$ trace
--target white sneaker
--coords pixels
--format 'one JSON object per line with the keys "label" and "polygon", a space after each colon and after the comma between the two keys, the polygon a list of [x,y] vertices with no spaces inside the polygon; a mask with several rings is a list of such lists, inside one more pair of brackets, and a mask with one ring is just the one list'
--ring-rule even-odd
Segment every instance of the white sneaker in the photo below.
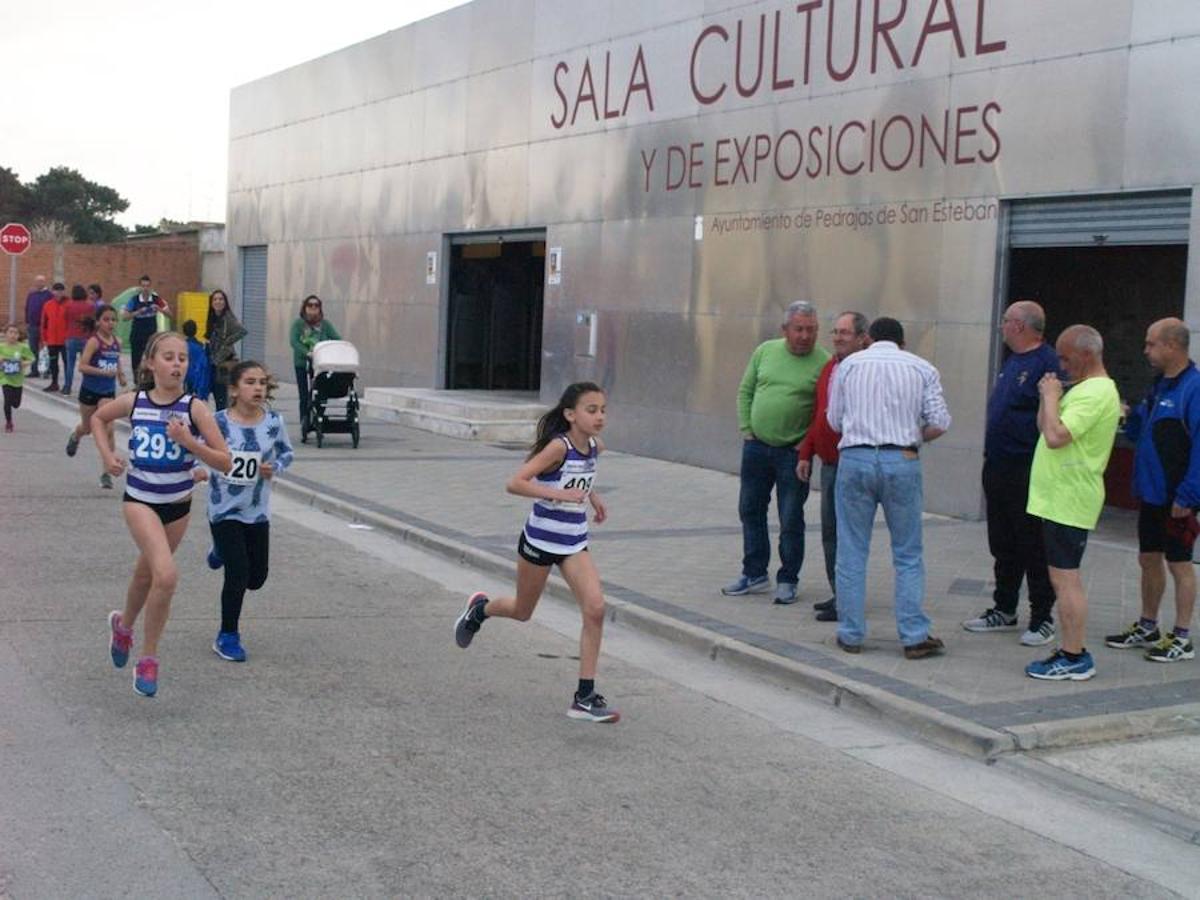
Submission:
{"label": "white sneaker", "polygon": [[966,631],[979,633],[1017,631],[1018,627],[1016,616],[1008,616],[994,608],[989,610],[979,617],[963,622],[962,626]]}
{"label": "white sneaker", "polygon": [[1023,633],[1020,639],[1020,643],[1025,646],[1033,647],[1040,646],[1050,643],[1054,638],[1056,634],[1056,629],[1054,623],[1050,621],[1045,621],[1039,625],[1037,629],[1030,628]]}

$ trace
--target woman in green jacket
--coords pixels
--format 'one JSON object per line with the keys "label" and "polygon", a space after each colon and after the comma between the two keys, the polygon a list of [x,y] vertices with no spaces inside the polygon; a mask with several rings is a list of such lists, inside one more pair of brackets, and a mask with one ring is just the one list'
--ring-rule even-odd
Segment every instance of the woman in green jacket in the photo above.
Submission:
{"label": "woman in green jacket", "polygon": [[236,345],[248,333],[230,309],[227,296],[223,290],[217,289],[210,294],[209,299],[205,333],[213,394],[217,411],[226,408],[229,378],[232,369],[237,364]]}
{"label": "woman in green jacket", "polygon": [[293,359],[299,396],[302,434],[307,425],[309,403],[309,357],[314,346],[321,341],[342,339],[334,326],[324,319],[322,303],[319,297],[314,294],[306,297],[302,304],[298,318],[292,324],[290,334],[290,342],[293,352]]}

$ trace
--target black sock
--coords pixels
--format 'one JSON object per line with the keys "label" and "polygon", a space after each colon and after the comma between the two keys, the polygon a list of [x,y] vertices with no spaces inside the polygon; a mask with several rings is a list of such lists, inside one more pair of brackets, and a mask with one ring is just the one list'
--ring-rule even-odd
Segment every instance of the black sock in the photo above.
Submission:
{"label": "black sock", "polygon": [[579,679],[576,698],[583,699],[591,695],[594,691],[594,679]]}
{"label": "black sock", "polygon": [[1072,653],[1066,650],[1062,650],[1063,655],[1072,663],[1077,662],[1081,659],[1086,652],[1086,648],[1082,648],[1080,653]]}

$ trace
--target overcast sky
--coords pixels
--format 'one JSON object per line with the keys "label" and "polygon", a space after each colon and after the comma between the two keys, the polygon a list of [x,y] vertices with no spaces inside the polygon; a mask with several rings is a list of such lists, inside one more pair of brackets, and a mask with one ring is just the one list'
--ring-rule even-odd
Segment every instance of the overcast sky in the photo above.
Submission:
{"label": "overcast sky", "polygon": [[125,226],[157,223],[159,219],[224,221],[230,88],[462,4],[465,0],[209,0],[187,3],[141,0],[0,0],[0,60],[5,88],[0,103],[0,163],[28,183],[53,166],[66,165],[118,191],[131,205],[117,220]]}

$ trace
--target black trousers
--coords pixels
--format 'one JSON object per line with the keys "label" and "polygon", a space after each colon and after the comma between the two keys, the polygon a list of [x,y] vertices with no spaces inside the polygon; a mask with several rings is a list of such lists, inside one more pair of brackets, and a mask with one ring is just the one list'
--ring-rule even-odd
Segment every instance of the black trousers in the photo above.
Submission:
{"label": "black trousers", "polygon": [[1026,513],[1030,476],[1030,464],[1019,462],[997,462],[985,460],[982,478],[986,501],[989,548],[994,560],[995,591],[993,597],[993,607],[1008,615],[1016,615],[1022,579],[1026,581],[1030,600],[1032,628],[1052,619],[1052,609],[1055,597],[1048,573],[1041,520]]}
{"label": "black trousers", "polygon": [[209,524],[215,547],[224,564],[224,581],[221,597],[221,632],[237,632],[246,590],[259,590],[268,578],[269,523],[249,524],[232,520]]}
{"label": "black trousers", "polygon": [[155,317],[134,318],[131,323],[130,337],[131,364],[134,375],[134,381],[137,381],[140,363],[147,343],[157,330],[157,321]]}
{"label": "black trousers", "polygon": [[6,422],[12,422],[12,411],[20,407],[22,399],[23,387],[7,385],[2,385],[4,415]]}
{"label": "black trousers", "polygon": [[46,345],[48,354],[49,366],[48,372],[51,384],[58,385],[59,381],[59,359],[61,358],[65,370],[66,356],[66,350],[65,345]]}

